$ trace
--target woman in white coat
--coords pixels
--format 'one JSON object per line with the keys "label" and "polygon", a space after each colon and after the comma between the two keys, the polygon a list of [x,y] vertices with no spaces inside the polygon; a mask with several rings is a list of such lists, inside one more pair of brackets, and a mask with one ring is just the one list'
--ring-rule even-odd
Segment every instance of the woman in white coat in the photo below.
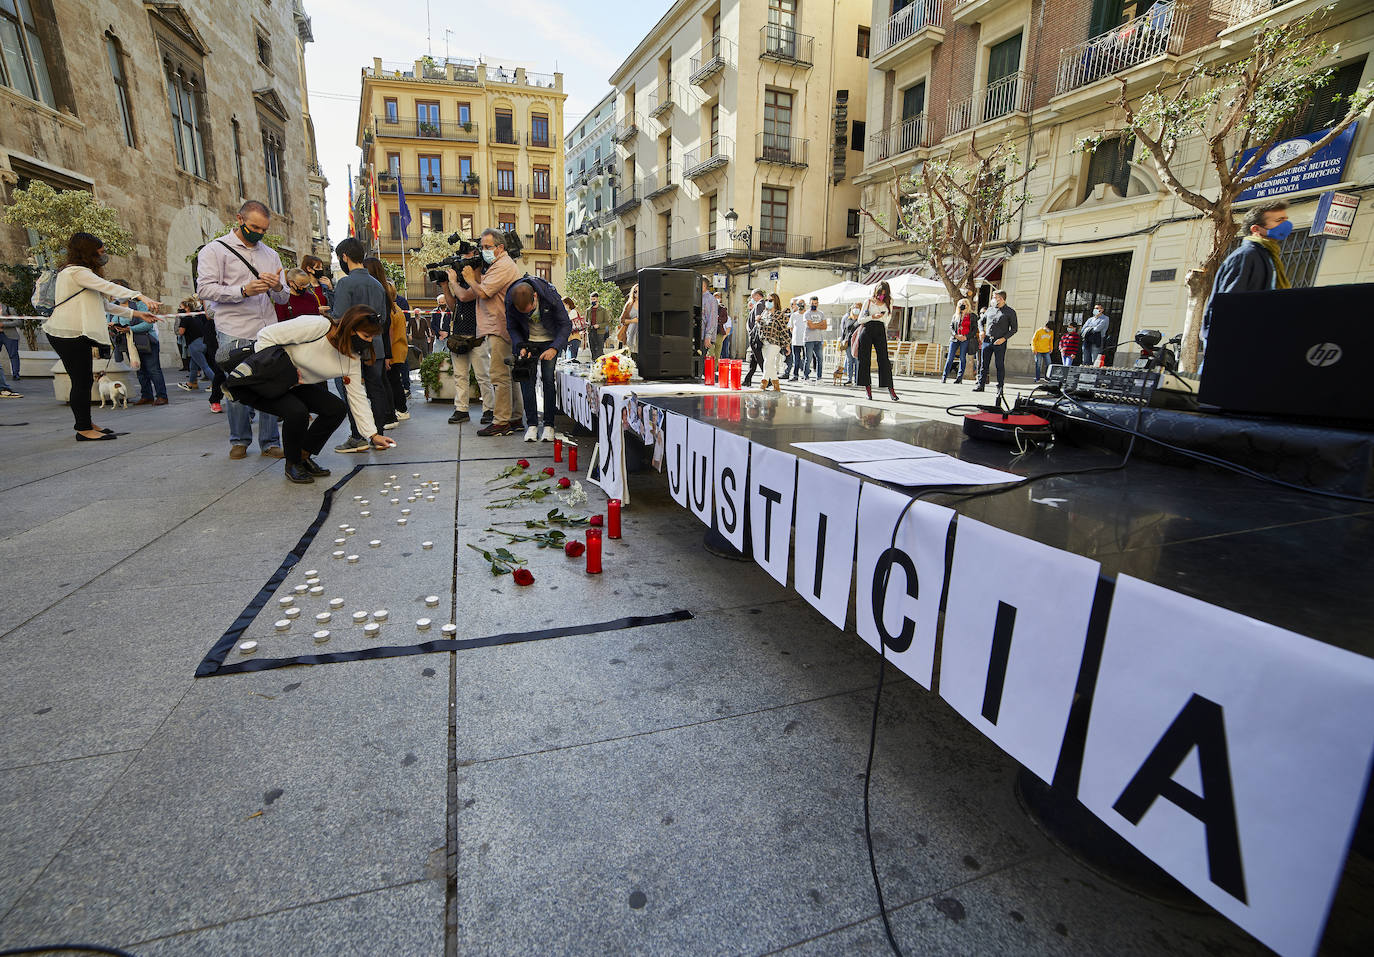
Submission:
{"label": "woman in white coat", "polygon": [[329,476],[330,472],[313,460],[346,417],[345,403],[328,389],[325,383],[342,377],[350,409],[362,435],[370,436],[372,448],[380,450],[396,445],[376,427],[364,384],[358,353],[382,332],[378,316],[369,306],[359,305],[348,309],[336,324],[321,316],[304,316],[268,325],[261,330],[256,341],[256,351],[280,344],[298,370],[299,384],[274,400],[251,395],[248,405],[281,418],[285,473],[288,480],[300,484],[313,483],[316,476]]}
{"label": "woman in white coat", "polygon": [[113,430],[99,428],[92,422],[90,409],[93,378],[93,349],[110,344],[107,314],[128,317],[134,315],[128,307],[113,304],[110,300],[140,300],[154,313],[162,304],[133,290],[104,279],[101,271],[109,259],[102,240],[90,233],[78,232],[70,236],[65,263],[56,277],[53,312],[43,323],[44,332],[66,371],[70,381],[69,404],[73,413],[77,441],[99,441],[116,439]]}

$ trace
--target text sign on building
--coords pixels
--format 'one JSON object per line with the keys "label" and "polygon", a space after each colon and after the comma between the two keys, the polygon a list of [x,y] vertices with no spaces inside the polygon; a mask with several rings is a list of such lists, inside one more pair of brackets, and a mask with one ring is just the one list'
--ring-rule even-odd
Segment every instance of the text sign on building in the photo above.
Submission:
{"label": "text sign on building", "polygon": [[[1329,144],[1303,162],[1239,194],[1235,202],[1243,202],[1300,191],[1336,185],[1343,180],[1348,155],[1359,123],[1353,123]],[[1283,141],[1274,146],[1257,162],[1248,175],[1253,175],[1264,170],[1284,165],[1294,157],[1301,154],[1329,133],[1329,128]],[[1251,149],[1241,155],[1241,166],[1259,151]]]}
{"label": "text sign on building", "polygon": [[1360,197],[1354,194],[1331,191],[1323,194],[1319,199],[1310,231],[1310,236],[1325,236],[1344,239],[1349,239]]}

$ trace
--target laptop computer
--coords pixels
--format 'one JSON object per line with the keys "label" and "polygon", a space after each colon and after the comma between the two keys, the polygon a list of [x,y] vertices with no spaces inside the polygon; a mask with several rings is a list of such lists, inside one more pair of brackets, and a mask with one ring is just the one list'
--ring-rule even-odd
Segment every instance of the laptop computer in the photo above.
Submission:
{"label": "laptop computer", "polygon": [[1212,307],[1212,318],[1198,394],[1199,402],[1225,411],[1338,421],[1374,421],[1374,383],[1368,360],[1374,356],[1374,284],[1353,284],[1216,295]]}

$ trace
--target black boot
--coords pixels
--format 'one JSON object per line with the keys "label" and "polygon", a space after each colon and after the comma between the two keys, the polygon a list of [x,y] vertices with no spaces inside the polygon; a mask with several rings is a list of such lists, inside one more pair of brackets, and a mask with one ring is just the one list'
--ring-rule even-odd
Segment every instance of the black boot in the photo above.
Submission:
{"label": "black boot", "polygon": [[460,424],[470,421],[470,416],[468,412],[455,410],[448,420],[448,424]]}
{"label": "black boot", "polygon": [[331,475],[331,471],[321,466],[311,457],[307,455],[303,457],[301,465],[302,470],[309,475],[315,477],[322,477]]}
{"label": "black boot", "polygon": [[285,466],[285,474],[287,479],[292,482],[298,484],[313,484],[315,480],[313,476],[307,472],[303,464],[295,464],[287,463]]}

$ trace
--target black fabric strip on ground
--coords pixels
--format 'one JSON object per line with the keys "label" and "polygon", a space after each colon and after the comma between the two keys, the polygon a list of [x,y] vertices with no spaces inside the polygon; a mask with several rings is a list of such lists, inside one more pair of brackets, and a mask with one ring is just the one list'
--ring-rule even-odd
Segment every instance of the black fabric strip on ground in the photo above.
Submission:
{"label": "black fabric strip on ground", "polygon": [[[524,632],[515,632],[470,639],[440,639],[409,646],[376,646],[353,650],[282,658],[252,658],[226,665],[222,665],[223,653],[210,671],[205,669],[212,656],[208,656],[196,673],[200,677],[256,672],[301,665],[315,665],[456,651],[564,637],[592,634],[688,620],[694,617],[688,610],[677,610],[657,615],[628,617],[610,621]],[[230,631],[214,648],[219,651],[228,638],[230,648],[240,633]]]}

